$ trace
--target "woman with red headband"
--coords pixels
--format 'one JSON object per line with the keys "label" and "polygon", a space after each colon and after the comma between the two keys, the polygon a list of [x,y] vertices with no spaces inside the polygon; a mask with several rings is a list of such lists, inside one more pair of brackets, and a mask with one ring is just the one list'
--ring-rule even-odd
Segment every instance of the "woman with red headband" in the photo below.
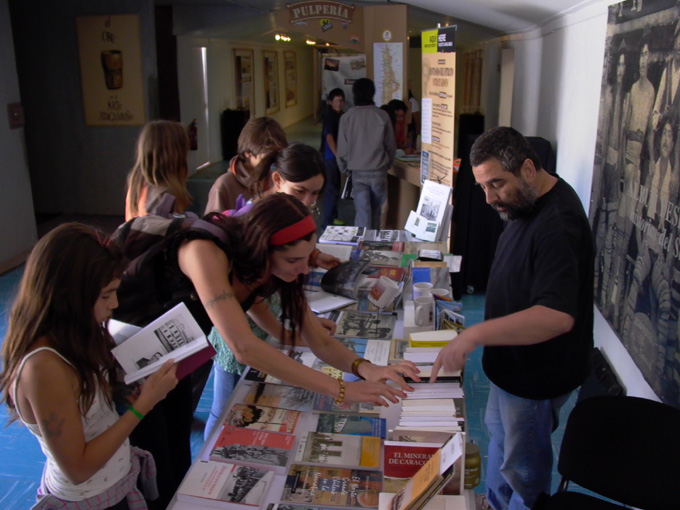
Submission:
{"label": "woman with red headband", "polygon": [[[316,225],[307,207],[291,195],[276,193],[255,203],[249,212],[241,216],[209,215],[205,218],[227,231],[227,239],[223,242],[202,238],[188,238],[167,255],[168,267],[163,267],[163,275],[170,281],[187,281],[193,288],[210,320],[238,361],[291,384],[331,396],[338,402],[364,402],[384,406],[397,402],[410,388],[403,378],[403,373],[418,381],[417,370],[411,361],[385,367],[374,365],[361,358],[330,336],[307,305],[303,288],[304,279],[309,270],[308,261],[316,243]],[[158,423],[191,423],[191,385],[182,380],[160,409],[153,412],[138,426],[137,445],[166,458],[168,448],[174,453],[168,460],[173,474],[166,480],[159,469],[158,478],[161,504],[172,496],[190,464],[190,427],[167,427],[167,437],[162,437]],[[302,365],[256,336],[249,327],[246,314],[261,328],[284,343],[293,344],[302,339],[320,359],[345,372],[352,372],[365,381],[347,383]],[[280,297],[283,321],[279,321],[270,310],[265,298],[275,293]],[[385,384],[388,379],[397,385]]]}

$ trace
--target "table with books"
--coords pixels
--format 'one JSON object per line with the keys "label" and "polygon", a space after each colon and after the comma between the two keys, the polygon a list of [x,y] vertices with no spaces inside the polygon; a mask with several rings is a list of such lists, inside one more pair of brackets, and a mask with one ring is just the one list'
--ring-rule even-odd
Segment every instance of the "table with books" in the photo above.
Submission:
{"label": "table with books", "polygon": [[[180,510],[198,507],[237,509],[256,506],[266,510],[316,508],[390,508],[394,510],[415,510],[423,507],[443,486],[445,494],[460,494],[450,498],[433,498],[427,510],[475,508],[472,493],[463,489],[463,474],[465,414],[461,372],[445,373],[435,384],[413,383],[415,390],[405,401],[385,408],[362,404],[335,404],[334,398],[286,385],[271,376],[249,369],[239,382],[217,426],[203,446],[169,508]],[[347,271],[351,281],[341,282],[351,291],[343,308],[323,309],[314,305],[322,300],[309,299],[312,308],[338,322],[335,336],[358,355],[381,365],[407,358],[421,365],[421,375],[427,375],[438,350],[465,325],[460,303],[445,298],[437,309],[439,315],[438,326],[453,327],[447,331],[412,331],[405,336],[403,303],[409,302],[414,268],[425,267],[431,275],[449,274],[438,261],[417,261],[419,250],[439,247],[415,242],[403,231],[377,231],[353,240],[351,244],[319,243],[321,251],[334,254],[349,264],[369,260],[359,275]],[[401,290],[389,305],[377,309],[370,294],[378,276],[392,277]],[[300,363],[348,381],[357,380],[320,361],[309,349],[296,349],[292,356]],[[321,289],[324,275],[311,274],[307,290],[310,296]],[[451,310],[458,318],[446,314],[443,310]]]}

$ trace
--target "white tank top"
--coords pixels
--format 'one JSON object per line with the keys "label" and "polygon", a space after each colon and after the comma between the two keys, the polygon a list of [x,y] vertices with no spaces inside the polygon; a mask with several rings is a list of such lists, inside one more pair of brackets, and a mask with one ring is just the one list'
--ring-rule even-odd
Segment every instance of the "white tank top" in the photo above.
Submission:
{"label": "white tank top", "polygon": [[[45,483],[51,494],[61,499],[69,501],[80,501],[102,493],[115,484],[129,472],[131,464],[129,439],[125,440],[108,462],[88,480],[78,485],[72,484],[61,471],[46,443],[37,424],[26,423],[20,413],[18,406],[15,407],[19,417],[31,433],[35,435],[39,442],[42,450],[46,457],[46,463],[43,475]],[[85,441],[89,441],[103,432],[111,426],[120,418],[114,408],[108,406],[102,393],[98,390],[91,406],[82,419]],[[54,349],[47,347],[41,347],[26,355],[19,366],[13,390],[14,401],[16,405],[17,397],[16,380],[18,380],[25,363],[30,357],[40,351],[47,350],[55,353],[67,363],[72,366],[70,362]]]}

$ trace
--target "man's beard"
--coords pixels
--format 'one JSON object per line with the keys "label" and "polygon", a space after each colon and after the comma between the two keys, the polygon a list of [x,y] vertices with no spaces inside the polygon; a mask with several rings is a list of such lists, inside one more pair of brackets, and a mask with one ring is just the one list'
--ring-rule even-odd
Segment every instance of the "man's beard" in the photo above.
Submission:
{"label": "man's beard", "polygon": [[[533,212],[536,201],[538,197],[538,191],[530,187],[523,178],[519,178],[519,186],[515,195],[512,199],[512,203],[502,202],[491,205],[499,214],[503,221],[509,221],[530,216]],[[505,209],[501,212],[499,208]]]}

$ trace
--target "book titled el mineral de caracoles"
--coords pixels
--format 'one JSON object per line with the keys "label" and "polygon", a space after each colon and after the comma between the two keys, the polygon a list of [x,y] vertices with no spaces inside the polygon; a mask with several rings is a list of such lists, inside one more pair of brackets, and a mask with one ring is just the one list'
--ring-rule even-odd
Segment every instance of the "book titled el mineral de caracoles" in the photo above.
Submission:
{"label": "book titled el mineral de caracoles", "polygon": [[222,503],[232,503],[256,507],[260,506],[264,501],[268,493],[275,475],[274,471],[246,466],[241,466],[229,463],[201,460],[194,463],[185,477],[177,492],[177,500],[199,506],[218,506]]}
{"label": "book titled el mineral de caracoles", "polygon": [[378,508],[379,494],[382,489],[382,475],[380,471],[359,470],[353,469],[293,464],[289,470],[281,499],[281,503],[289,503],[297,505],[307,505],[329,507],[353,507]]}
{"label": "book titled el mineral de caracoles", "polygon": [[294,449],[296,439],[294,435],[262,430],[254,430],[238,427],[224,426],[210,453],[210,460],[247,465],[267,469],[272,469],[283,474],[290,455]]}
{"label": "book titled el mineral de caracoles", "polygon": [[377,437],[313,432],[308,432],[306,436],[301,437],[294,459],[295,462],[301,462],[345,467],[364,468],[380,468],[380,455],[381,439]]}
{"label": "book titled el mineral de caracoles", "polygon": [[390,506],[391,510],[417,510],[421,508],[443,487],[453,474],[453,465],[463,454],[463,445],[462,434],[456,434],[445,443],[414,475],[408,483],[392,498]]}
{"label": "book titled el mineral de caracoles", "polygon": [[112,353],[125,372],[124,383],[130,384],[150,375],[160,368],[166,361],[173,359],[178,362],[177,377],[181,379],[206,362],[215,355],[215,350],[209,342],[198,324],[184,303],[180,303],[128,338],[116,337],[121,342],[112,349]]}
{"label": "book titled el mineral de caracoles", "polygon": [[252,404],[234,404],[229,412],[224,424],[225,425],[248,428],[258,430],[266,430],[285,433],[293,433],[297,424],[300,415],[299,411],[278,408]]}

